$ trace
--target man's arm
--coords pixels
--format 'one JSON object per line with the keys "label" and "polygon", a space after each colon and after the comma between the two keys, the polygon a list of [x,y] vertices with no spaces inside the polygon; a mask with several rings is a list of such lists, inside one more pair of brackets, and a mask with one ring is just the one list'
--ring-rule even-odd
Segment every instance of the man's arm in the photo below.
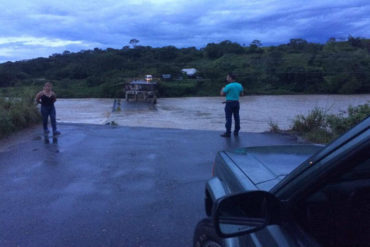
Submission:
{"label": "man's arm", "polygon": [[225,96],[226,95],[224,91],[224,88],[226,87],[223,87],[220,92],[221,97],[222,96]]}

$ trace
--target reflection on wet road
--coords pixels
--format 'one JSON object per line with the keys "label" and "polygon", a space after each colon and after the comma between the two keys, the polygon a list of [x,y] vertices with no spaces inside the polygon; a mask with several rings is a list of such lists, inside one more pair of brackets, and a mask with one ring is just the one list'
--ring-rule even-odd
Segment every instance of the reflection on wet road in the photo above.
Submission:
{"label": "reflection on wet road", "polygon": [[16,140],[6,140],[9,145],[0,142],[0,246],[54,246],[58,247],[73,246],[137,246],[154,247],[191,246],[194,226],[204,216],[203,197],[205,183],[211,176],[212,166],[216,151],[244,146],[286,144],[295,143],[295,138],[273,134],[241,133],[239,138],[224,139],[218,136],[220,132],[155,128],[121,127],[73,124],[60,124],[59,128],[62,133],[55,141],[52,137],[44,138],[41,126],[28,130]]}

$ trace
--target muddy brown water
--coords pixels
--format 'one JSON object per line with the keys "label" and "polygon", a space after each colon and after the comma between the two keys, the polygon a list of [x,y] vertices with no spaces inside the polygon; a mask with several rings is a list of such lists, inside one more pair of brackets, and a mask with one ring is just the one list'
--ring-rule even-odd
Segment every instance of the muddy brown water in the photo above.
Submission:
{"label": "muddy brown water", "polygon": [[[59,99],[56,104],[57,114],[57,119],[59,122],[72,123],[105,124],[112,121],[121,126],[132,126],[208,130],[224,130],[224,97],[186,97],[184,98],[160,98],[155,106],[149,104],[132,102],[128,103],[122,100],[121,111],[112,113],[113,99]],[[370,94],[364,95],[291,95],[269,96],[244,96],[240,100],[241,131],[248,132],[261,132],[268,131],[270,127],[269,122],[274,122],[282,129],[287,129],[291,126],[293,118],[298,114],[307,114],[315,107],[320,107],[324,109],[329,113],[338,113],[347,109],[349,105],[354,106],[370,102]]]}

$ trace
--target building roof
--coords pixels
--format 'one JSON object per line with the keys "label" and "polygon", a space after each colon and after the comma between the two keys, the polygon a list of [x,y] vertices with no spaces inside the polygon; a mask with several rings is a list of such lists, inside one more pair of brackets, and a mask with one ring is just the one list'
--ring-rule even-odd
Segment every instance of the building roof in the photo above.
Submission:
{"label": "building roof", "polygon": [[190,76],[194,75],[197,71],[197,69],[193,68],[185,68],[181,70],[184,74],[185,73]]}

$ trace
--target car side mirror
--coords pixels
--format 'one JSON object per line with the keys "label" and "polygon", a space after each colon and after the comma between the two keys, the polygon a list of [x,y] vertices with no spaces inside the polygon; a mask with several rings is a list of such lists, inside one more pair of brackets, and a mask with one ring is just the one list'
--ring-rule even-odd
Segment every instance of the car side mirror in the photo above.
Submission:
{"label": "car side mirror", "polygon": [[278,224],[280,212],[280,202],[275,196],[267,192],[261,191],[251,191],[246,193],[232,195],[219,199],[215,204],[213,215],[216,231],[220,237],[231,237],[245,234],[255,232],[270,224]]}

